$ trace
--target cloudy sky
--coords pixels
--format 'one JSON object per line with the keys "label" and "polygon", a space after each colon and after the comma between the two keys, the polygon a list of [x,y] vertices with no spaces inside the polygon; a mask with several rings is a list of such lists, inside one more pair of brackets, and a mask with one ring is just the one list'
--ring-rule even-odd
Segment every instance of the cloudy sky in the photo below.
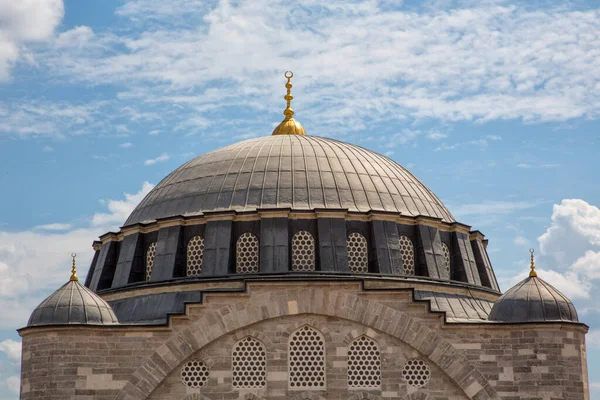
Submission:
{"label": "cloudy sky", "polygon": [[249,1],[165,0],[0,0],[0,327],[0,400],[18,399],[20,340],[14,329],[24,326],[32,309],[69,277],[70,252],[76,252],[83,271],[90,264],[92,241],[99,235],[122,224],[136,203],[165,175],[191,157],[242,139],[267,135],[282,118],[285,70],[294,70],[293,109],[309,134],[338,138],[386,154],[411,170],[440,197],[460,221],[482,231],[490,241],[488,250],[503,290],[526,276],[530,247],[537,249],[539,274],[574,300],[582,320],[592,328],[587,335],[592,399],[600,400],[600,166],[600,4],[596,1],[441,1],[253,0]]}

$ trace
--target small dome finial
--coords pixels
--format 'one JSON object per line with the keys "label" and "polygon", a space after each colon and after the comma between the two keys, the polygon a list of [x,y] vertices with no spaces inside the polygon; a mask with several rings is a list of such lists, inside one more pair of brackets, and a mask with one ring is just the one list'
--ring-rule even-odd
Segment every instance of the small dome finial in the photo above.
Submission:
{"label": "small dome finial", "polygon": [[72,273],[70,279],[70,281],[77,281],[79,280],[76,273],[76,258],[77,254],[76,253],[72,253],[71,255],[72,259]]}
{"label": "small dome finial", "polygon": [[287,87],[287,93],[284,97],[287,103],[287,106],[283,113],[285,115],[285,119],[276,127],[272,134],[273,135],[292,134],[307,135],[302,125],[293,118],[294,111],[291,107],[291,100],[293,100],[293,96],[291,94],[291,89],[293,86],[291,83],[291,79],[294,75],[292,71],[287,71],[284,73],[284,77],[287,78],[286,89]]}
{"label": "small dome finial", "polygon": [[530,277],[537,277],[537,274],[535,270],[534,255],[534,249],[532,248],[528,251],[530,251],[531,257],[531,262],[530,266],[531,270],[529,276]]}

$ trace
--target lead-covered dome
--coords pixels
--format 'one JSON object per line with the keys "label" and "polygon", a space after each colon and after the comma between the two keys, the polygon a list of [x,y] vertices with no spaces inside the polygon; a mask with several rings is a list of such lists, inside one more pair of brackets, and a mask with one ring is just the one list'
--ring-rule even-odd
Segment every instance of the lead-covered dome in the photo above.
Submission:
{"label": "lead-covered dome", "polygon": [[305,210],[328,208],[362,212],[375,211],[399,212],[407,216],[425,216],[439,218],[446,222],[454,222],[453,216],[432,191],[401,165],[386,157],[358,146],[323,137],[298,135],[276,135],[243,141],[202,155],[184,164],[166,177],[139,203],[124,225],[153,221],[162,218],[181,215],[192,215],[210,211],[252,211],[257,209],[286,208]]}
{"label": "lead-covered dome", "polygon": [[494,304],[489,315],[488,319],[492,321],[511,323],[540,322],[579,322],[577,313],[573,304],[568,298],[551,285],[534,275],[523,280],[503,294]]}
{"label": "lead-covered dome", "polygon": [[83,324],[90,325],[111,325],[118,324],[119,322],[110,305],[88,288],[82,285],[76,280],[70,280],[36,307],[29,319],[27,326],[30,327],[35,326]]}

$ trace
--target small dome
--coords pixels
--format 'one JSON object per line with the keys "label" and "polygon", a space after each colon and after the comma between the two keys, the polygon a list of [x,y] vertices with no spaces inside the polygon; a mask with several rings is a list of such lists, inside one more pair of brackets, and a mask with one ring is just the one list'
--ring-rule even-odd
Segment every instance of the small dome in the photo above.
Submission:
{"label": "small dome", "polygon": [[36,326],[53,325],[85,324],[96,325],[113,325],[119,323],[117,318],[109,304],[89,289],[80,284],[77,280],[70,280],[41,303],[33,312],[27,324],[28,327]]}
{"label": "small dome", "polygon": [[511,323],[536,322],[579,322],[575,308],[570,300],[551,285],[536,276],[531,276],[520,282],[505,293],[495,302],[489,315],[488,319],[492,321]]}

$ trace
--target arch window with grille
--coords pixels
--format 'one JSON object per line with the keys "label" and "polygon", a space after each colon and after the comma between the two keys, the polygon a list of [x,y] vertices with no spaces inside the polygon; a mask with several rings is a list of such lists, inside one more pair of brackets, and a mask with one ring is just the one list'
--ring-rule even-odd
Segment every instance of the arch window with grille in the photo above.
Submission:
{"label": "arch window with grille", "polygon": [[199,388],[205,386],[208,380],[209,374],[209,368],[203,361],[195,359],[188,362],[182,366],[180,373],[181,380],[184,385],[193,388]]}
{"label": "arch window with grille", "polygon": [[451,272],[451,267],[450,269],[451,262],[450,255],[450,251],[448,247],[445,243],[442,242],[442,253],[444,265],[444,267],[446,270],[450,279],[452,279]]}
{"label": "arch window with grille", "polygon": [[195,236],[188,242],[187,249],[187,276],[196,276],[201,275],[203,262],[204,244],[204,238],[201,236]]}
{"label": "arch window with grille", "polygon": [[304,230],[300,230],[293,236],[291,249],[292,261],[292,271],[315,271],[315,241],[312,235],[308,232]]}
{"label": "arch window with grille", "polygon": [[348,348],[348,374],[347,376],[349,388],[360,389],[381,388],[381,356],[378,344],[372,339],[365,336],[361,336],[353,341]]}
{"label": "arch window with grille", "polygon": [[347,236],[347,244],[348,264],[351,272],[362,273],[368,273],[368,250],[367,241],[364,236],[357,232],[353,232]]}
{"label": "arch window with grille", "polygon": [[251,337],[246,337],[235,344],[232,351],[232,386],[239,388],[262,388],[266,386],[266,350],[264,345],[256,339]]}
{"label": "arch window with grille", "polygon": [[409,275],[415,275],[415,268],[414,247],[412,241],[409,237],[405,235],[401,235],[399,238],[400,253],[402,261],[404,274]]}
{"label": "arch window with grille", "polygon": [[325,389],[326,385],[325,364],[325,343],[322,334],[317,330],[309,326],[304,326],[296,331],[290,336],[288,344],[288,366],[289,388],[293,390],[318,389]]}
{"label": "arch window with grille", "polygon": [[157,243],[156,242],[152,242],[148,247],[146,251],[146,260],[145,277],[146,281],[150,281],[153,267],[155,261],[156,251],[156,247]]}
{"label": "arch window with grille", "polygon": [[259,240],[255,235],[249,232],[245,232],[239,237],[236,244],[236,272],[241,274],[254,273],[259,272]]}

